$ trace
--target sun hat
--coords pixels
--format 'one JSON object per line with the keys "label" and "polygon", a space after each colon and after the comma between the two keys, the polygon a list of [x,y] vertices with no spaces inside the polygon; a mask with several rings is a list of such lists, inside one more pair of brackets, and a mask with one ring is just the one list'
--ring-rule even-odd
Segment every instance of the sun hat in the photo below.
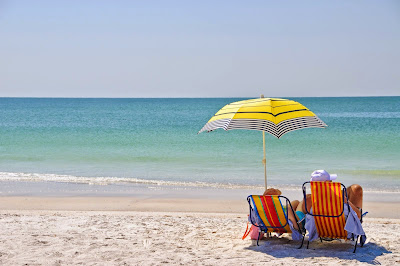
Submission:
{"label": "sun hat", "polygon": [[337,176],[336,174],[330,174],[326,171],[324,170],[316,170],[311,174],[311,178],[310,181],[327,181],[334,180],[338,177]]}

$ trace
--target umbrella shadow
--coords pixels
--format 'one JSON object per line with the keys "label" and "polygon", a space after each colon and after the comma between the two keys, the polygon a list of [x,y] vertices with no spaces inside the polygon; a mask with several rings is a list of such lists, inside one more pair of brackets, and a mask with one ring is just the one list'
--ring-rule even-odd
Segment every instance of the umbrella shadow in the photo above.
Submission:
{"label": "umbrella shadow", "polygon": [[381,263],[376,260],[376,258],[384,254],[393,253],[384,247],[373,242],[367,242],[363,247],[357,246],[356,253],[353,253],[354,246],[351,242],[343,243],[337,240],[326,242],[315,241],[310,243],[308,249],[306,249],[307,241],[305,240],[302,248],[298,249],[301,243],[298,241],[293,241],[283,237],[281,238],[273,237],[266,240],[258,242],[260,246],[255,245],[255,241],[253,241],[253,245],[245,249],[267,254],[277,258],[287,258],[289,257],[297,259],[328,257],[344,260],[357,260],[357,261],[374,265]]}

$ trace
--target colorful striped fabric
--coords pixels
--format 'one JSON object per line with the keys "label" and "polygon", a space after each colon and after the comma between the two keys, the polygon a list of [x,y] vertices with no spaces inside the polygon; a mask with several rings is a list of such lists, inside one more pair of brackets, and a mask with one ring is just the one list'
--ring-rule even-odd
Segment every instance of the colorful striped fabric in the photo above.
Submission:
{"label": "colorful striped fabric", "polygon": [[253,208],[257,214],[259,219],[263,224],[259,225],[263,229],[267,228],[267,232],[291,233],[292,232],[289,226],[288,221],[287,214],[284,210],[283,206],[280,200],[279,196],[268,196],[250,195],[253,206]]}
{"label": "colorful striped fabric", "polygon": [[[347,231],[344,230],[345,222],[345,217],[343,211],[344,206],[343,199],[342,183],[334,182],[310,182],[311,186],[311,192],[313,215],[324,215],[322,216],[314,216],[315,222],[319,237],[338,238],[347,239]],[[325,217],[327,216],[337,216],[335,217]]]}
{"label": "colorful striped fabric", "polygon": [[273,98],[260,98],[234,102],[225,106],[216,113],[199,132],[210,131],[220,128],[225,130],[238,129],[244,129],[264,131],[273,135],[279,138],[290,131],[312,127],[323,128],[327,126],[323,121],[319,119],[316,115],[303,105],[295,101],[285,99]]}

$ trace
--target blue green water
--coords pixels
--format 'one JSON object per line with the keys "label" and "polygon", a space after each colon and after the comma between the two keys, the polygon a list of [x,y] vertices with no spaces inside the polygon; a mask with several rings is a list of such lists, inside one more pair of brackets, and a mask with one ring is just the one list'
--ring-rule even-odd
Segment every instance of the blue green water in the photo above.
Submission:
{"label": "blue green water", "polygon": [[[81,180],[97,182],[104,180],[108,182],[154,182],[150,180],[174,184],[182,182],[207,186],[219,185],[224,186],[262,186],[264,182],[262,159],[262,133],[257,131],[239,130],[226,131],[222,130],[206,133],[196,134],[212,116],[226,104],[240,99],[233,98],[181,99],[116,99],[42,98],[0,98],[0,180],[24,180],[39,181],[59,180],[67,183]],[[400,191],[400,97],[342,97],[338,98],[290,98],[304,104],[329,126],[325,129],[306,129],[288,133],[280,139],[267,134],[267,171],[269,185],[298,186],[309,179],[312,170],[321,169],[338,174],[338,180],[347,183],[359,183],[371,190]]]}

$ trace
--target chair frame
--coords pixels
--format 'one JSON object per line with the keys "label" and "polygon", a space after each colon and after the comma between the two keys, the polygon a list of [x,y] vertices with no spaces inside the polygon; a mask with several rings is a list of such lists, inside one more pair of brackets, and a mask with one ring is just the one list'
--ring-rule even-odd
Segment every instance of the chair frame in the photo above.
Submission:
{"label": "chair frame", "polygon": [[[342,199],[343,203],[342,208],[342,212],[338,215],[334,216],[326,215],[319,215],[310,213],[307,208],[306,193],[306,184],[310,183],[312,182],[308,181],[303,183],[302,188],[303,192],[303,196],[305,204],[306,213],[312,216],[327,217],[335,218],[338,217],[342,216],[344,211],[345,205],[344,207],[345,201],[344,202],[345,196],[348,203],[348,196],[346,187],[341,183],[340,184],[342,187]],[[357,246],[357,241],[358,243],[359,236],[357,236],[357,238],[355,242],[354,247],[353,253],[355,253]],[[348,210],[349,215],[350,213],[350,208],[351,208],[349,204],[347,204]],[[310,241],[307,241],[307,249],[308,249]],[[354,241],[354,236],[352,233],[352,238]],[[320,236],[320,241],[322,242],[323,240]],[[317,182],[319,181],[314,181]]]}
{"label": "chair frame", "polygon": [[[256,212],[255,211],[252,206],[251,201],[251,196],[253,195],[247,196],[247,200],[249,204],[250,213],[249,217],[251,224],[261,229],[260,230],[259,235],[257,239],[257,246],[259,246],[259,240],[262,233],[267,233],[270,237],[270,233],[268,233],[268,229],[272,229],[283,228],[287,226],[289,219],[288,220],[288,215],[289,214],[285,213],[286,222],[284,225],[275,227],[271,226],[261,225],[257,225],[257,224],[252,218],[252,212]],[[286,210],[288,210],[289,205],[294,214],[295,213],[292,206],[290,201],[287,197],[278,195],[279,200],[282,198],[286,200]],[[298,231],[303,236],[302,238],[301,245],[297,248],[299,249],[303,246],[305,235],[305,228],[297,230],[298,229],[293,228],[293,229]],[[298,223],[299,229],[301,221],[297,221],[299,220],[294,215],[297,225]],[[275,195],[266,195],[262,197],[270,197]],[[259,216],[258,212],[257,215]]]}

